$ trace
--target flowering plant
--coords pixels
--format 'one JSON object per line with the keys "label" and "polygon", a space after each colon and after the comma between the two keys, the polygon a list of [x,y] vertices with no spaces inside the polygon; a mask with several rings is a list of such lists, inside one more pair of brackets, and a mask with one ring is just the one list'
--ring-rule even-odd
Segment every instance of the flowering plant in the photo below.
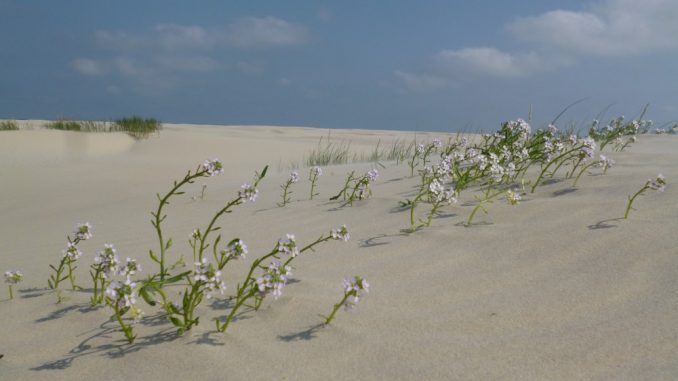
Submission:
{"label": "flowering plant", "polygon": [[23,280],[23,274],[18,270],[9,270],[4,273],[4,277],[5,281],[8,285],[10,300],[14,298],[13,291],[13,285],[18,283]]}
{"label": "flowering plant", "polygon": [[338,310],[343,306],[347,312],[352,309],[369,291],[369,283],[363,278],[358,276],[354,276],[353,279],[344,279],[343,284],[344,294],[341,300],[335,304],[332,311],[328,317],[322,316],[325,319],[324,324],[329,325],[334,318]]}
{"label": "flowering plant", "polygon": [[281,202],[277,204],[279,207],[283,207],[291,201],[291,197],[292,191],[289,189],[291,185],[297,183],[299,179],[299,174],[295,171],[291,172],[289,177],[284,184],[281,185],[282,192],[281,197]]}
{"label": "flowering plant", "polygon": [[662,174],[658,174],[655,179],[648,179],[643,187],[632,196],[629,196],[624,218],[627,219],[631,209],[633,209],[632,206],[633,203],[636,198],[644,193],[649,189],[654,190],[658,192],[664,192],[666,184],[666,179]]}
{"label": "flowering plant", "polygon": [[[78,267],[74,265],[78,259],[82,256],[82,253],[77,246],[81,241],[87,240],[92,238],[91,225],[88,223],[81,223],[76,225],[73,233],[74,239],[67,235],[67,247],[63,251],[62,257],[58,266],[50,265],[48,266],[55,272],[48,278],[48,285],[50,289],[58,289],[60,282],[66,279],[69,279],[73,290],[80,288],[75,283],[74,270]],[[64,275],[64,271],[68,273]]]}
{"label": "flowering plant", "polygon": [[312,201],[313,197],[319,195],[319,193],[316,193],[318,178],[323,175],[323,171],[322,171],[321,167],[317,166],[310,168],[309,177],[309,181],[311,182],[310,197]]}
{"label": "flowering plant", "polygon": [[[300,249],[293,234],[287,234],[285,238],[281,238],[273,249],[268,253],[258,258],[253,262],[247,275],[236,291],[235,303],[225,321],[216,320],[216,329],[221,332],[226,331],[238,310],[249,300],[255,298],[253,307],[256,311],[260,307],[265,297],[270,293],[276,300],[280,297],[290,275],[292,269],[290,265],[294,258],[309,250],[313,250],[316,245],[331,240],[348,241],[349,237],[347,226],[343,225],[336,229],[332,229],[328,235],[323,235],[313,242]],[[262,271],[261,276],[255,277],[254,272],[258,269]],[[267,267],[261,264],[267,260],[272,260]]]}

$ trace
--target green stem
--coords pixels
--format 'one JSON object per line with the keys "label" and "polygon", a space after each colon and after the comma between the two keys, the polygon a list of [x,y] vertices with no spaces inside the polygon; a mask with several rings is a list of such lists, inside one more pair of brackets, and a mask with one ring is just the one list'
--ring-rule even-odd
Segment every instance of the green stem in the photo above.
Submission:
{"label": "green stem", "polygon": [[339,309],[346,301],[348,297],[355,294],[355,290],[345,294],[341,301],[339,303],[335,304],[331,314],[327,317],[324,324],[329,325],[330,323],[334,318],[336,314]]}
{"label": "green stem", "polygon": [[158,195],[160,202],[155,213],[151,213],[154,218],[152,222],[157,234],[160,246],[160,259],[155,258],[151,251],[151,258],[160,265],[160,279],[163,280],[168,273],[165,267],[165,253],[167,249],[167,246],[164,240],[161,227],[162,222],[167,216],[162,214],[162,212],[165,205],[169,204],[169,198],[176,194],[182,194],[178,192],[179,188],[188,183],[192,183],[195,178],[204,176],[207,172],[207,170],[200,170],[198,169],[192,176],[190,172],[179,182],[174,181],[174,185],[170,191],[162,198]]}
{"label": "green stem", "polygon": [[602,162],[598,161],[593,161],[593,162],[585,166],[584,166],[575,179],[572,185],[574,187],[576,187],[576,185],[579,179],[587,169],[597,164],[599,164]]}
{"label": "green stem", "polygon": [[641,194],[648,189],[649,189],[649,184],[647,184],[637,192],[631,197],[630,196],[629,201],[625,212],[624,219],[627,219],[631,209],[633,201],[635,200],[635,198]]}
{"label": "green stem", "polygon": [[8,285],[9,291],[10,300],[12,300],[14,298],[13,294],[13,290],[12,285]]}
{"label": "green stem", "polygon": [[557,162],[562,158],[571,153],[580,149],[580,147],[577,147],[562,154],[557,157],[549,162],[542,170],[539,176],[535,182],[531,189],[531,193],[535,193],[534,192],[536,188],[539,184],[542,178],[548,169],[553,163]]}
{"label": "green stem", "polygon": [[246,300],[253,296],[257,289],[252,289],[249,294],[241,298],[239,298],[235,305],[229,314],[225,322],[220,326],[218,318],[216,321],[216,327],[219,332],[225,332],[237,311],[243,304]]}
{"label": "green stem", "polygon": [[499,191],[487,197],[483,200],[479,200],[479,204],[475,207],[470,215],[468,220],[465,226],[470,227],[473,219],[478,210],[481,209],[486,213],[487,213],[486,209],[482,205],[487,202],[491,202],[492,199],[503,193],[503,191]]}
{"label": "green stem", "polygon": [[198,252],[198,261],[202,261],[204,251],[207,247],[206,243],[208,235],[214,230],[213,227],[217,220],[225,213],[229,213],[229,209],[234,205],[238,205],[242,202],[242,198],[236,198],[230,202],[223,208],[215,214],[204,233],[200,235],[200,246]]}

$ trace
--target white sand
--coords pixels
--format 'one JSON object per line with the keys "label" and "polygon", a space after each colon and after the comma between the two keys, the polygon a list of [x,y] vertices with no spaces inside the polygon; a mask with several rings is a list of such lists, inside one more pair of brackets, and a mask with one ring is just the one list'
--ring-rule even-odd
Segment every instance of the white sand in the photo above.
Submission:
{"label": "white sand", "polygon": [[[400,231],[408,226],[408,214],[398,210],[398,201],[411,194],[417,183],[406,166],[388,162],[374,188],[374,197],[345,208],[327,199],[337,192],[348,170],[369,170],[370,164],[327,167],[319,185],[320,197],[310,201],[306,167],[300,170],[302,181],[293,187],[293,202],[284,208],[276,208],[289,163],[301,161],[328,130],[291,127],[235,127],[167,125],[160,135],[136,142],[123,134],[93,134],[40,130],[0,131],[0,270],[21,269],[26,279],[14,289],[17,297],[9,302],[4,283],[0,295],[0,380],[83,379],[307,380],[520,379],[561,380],[588,379],[676,379],[678,375],[678,195],[678,137],[644,135],[628,152],[608,154],[618,162],[605,176],[584,176],[575,191],[567,181],[541,186],[516,207],[499,201],[489,205],[489,215],[478,215],[471,229],[459,225],[471,212],[472,191],[462,195],[462,204],[448,208],[429,228],[407,236]],[[225,302],[205,303],[198,310],[202,323],[180,338],[158,310],[140,303],[149,318],[136,327],[138,338],[134,345],[127,345],[106,308],[88,309],[88,292],[63,292],[71,299],[55,305],[56,295],[45,288],[50,264],[56,264],[74,223],[88,221],[94,226],[94,239],[80,244],[85,254],[77,271],[78,284],[91,288],[87,267],[104,243],[115,243],[121,257],[134,256],[145,266],[141,276],[156,270],[146,253],[158,246],[148,213],[157,206],[155,195],[209,157],[225,161],[225,175],[196,182],[169,206],[166,234],[175,238],[169,258],[191,257],[187,239],[193,228],[204,227],[214,212],[235,195],[241,183],[266,164],[272,165],[256,203],[241,206],[221,220],[225,240],[238,236],[251,248],[247,260],[228,265],[224,276],[231,293],[254,257],[269,251],[286,232],[295,233],[300,243],[308,243],[342,223],[348,224],[353,239],[349,243],[329,242],[295,260],[294,280],[277,302],[268,297],[259,313],[247,311],[223,334],[215,332],[213,319],[226,317]],[[368,296],[350,313],[340,311],[331,326],[320,328],[318,314],[327,314],[341,295],[342,277],[364,275],[373,286]],[[352,148],[367,153],[375,142],[414,136],[409,132],[332,130],[332,138],[350,139]],[[651,192],[637,200],[629,220],[621,220],[628,196],[659,172],[665,174],[669,184],[665,193]],[[208,184],[205,201],[191,201],[203,184]]]}

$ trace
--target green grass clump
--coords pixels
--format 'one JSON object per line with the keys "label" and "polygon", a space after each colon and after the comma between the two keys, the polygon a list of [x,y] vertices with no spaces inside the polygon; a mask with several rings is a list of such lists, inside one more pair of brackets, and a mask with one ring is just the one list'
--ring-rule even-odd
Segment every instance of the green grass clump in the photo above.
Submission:
{"label": "green grass clump", "polygon": [[74,121],[63,119],[59,119],[59,120],[47,123],[44,128],[51,129],[67,131],[82,131],[82,127],[80,123],[76,121]]}
{"label": "green grass clump", "polygon": [[349,163],[350,155],[350,143],[345,141],[337,143],[330,141],[329,134],[324,145],[322,136],[318,143],[317,148],[312,150],[304,161],[305,165],[310,167],[315,166],[321,166],[345,164]]}
{"label": "green grass clump", "polygon": [[111,131],[124,131],[134,138],[137,139],[147,138],[151,133],[158,133],[162,126],[160,121],[153,118],[143,118],[135,116],[115,120],[111,128]]}
{"label": "green grass clump", "polygon": [[64,119],[60,119],[56,121],[47,123],[44,128],[68,131],[91,132],[125,132],[136,140],[147,138],[150,134],[159,132],[161,125],[160,121],[152,118],[145,119],[137,116],[132,117],[122,118],[112,122],[82,121],[76,121]]}
{"label": "green grass clump", "polygon": [[3,120],[5,121],[0,121],[0,131],[18,130],[19,129],[17,124],[16,121],[12,120]]}

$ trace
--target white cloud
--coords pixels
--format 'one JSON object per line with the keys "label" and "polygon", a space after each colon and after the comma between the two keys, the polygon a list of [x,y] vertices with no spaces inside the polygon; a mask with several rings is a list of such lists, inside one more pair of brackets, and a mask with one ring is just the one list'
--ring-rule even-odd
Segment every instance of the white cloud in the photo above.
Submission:
{"label": "white cloud", "polygon": [[214,43],[216,33],[207,31],[205,28],[198,26],[185,26],[173,24],[158,24],[154,29],[157,34],[158,42],[163,48],[169,50],[182,49],[207,48],[211,47]]}
{"label": "white cloud", "polygon": [[411,73],[399,71],[394,71],[394,75],[398,78],[407,89],[417,92],[428,92],[441,89],[448,85],[448,80],[442,77],[428,74]]}
{"label": "white cloud", "polygon": [[91,76],[98,76],[104,74],[104,71],[101,64],[95,60],[84,58],[78,58],[71,62],[72,67],[81,74]]}
{"label": "white cloud", "polygon": [[175,71],[200,72],[206,72],[214,70],[219,67],[219,63],[210,57],[200,56],[161,56],[156,58],[156,62],[161,66],[169,69]]}
{"label": "white cloud", "polygon": [[531,74],[535,72],[551,70],[555,66],[547,64],[541,56],[533,52],[527,53],[514,54],[501,51],[491,47],[477,47],[475,48],[465,48],[457,50],[444,50],[438,53],[436,58],[439,65],[444,69],[455,75],[475,75],[499,77],[523,77]]}
{"label": "white cloud", "polygon": [[126,76],[134,76],[139,75],[140,71],[137,64],[131,59],[127,57],[116,57],[113,62],[117,70],[122,74]]}
{"label": "white cloud", "polygon": [[240,47],[279,47],[299,45],[304,44],[309,41],[309,33],[305,27],[291,23],[281,19],[269,16],[270,17],[260,18],[251,17],[241,18],[229,26],[227,33],[227,39],[232,45]]}
{"label": "white cloud", "polygon": [[621,56],[638,54],[665,49],[678,49],[678,0],[607,0],[592,6],[585,13],[565,10],[555,10],[536,16],[519,18],[507,26],[507,30],[523,41],[534,42],[569,53],[605,56]]}

